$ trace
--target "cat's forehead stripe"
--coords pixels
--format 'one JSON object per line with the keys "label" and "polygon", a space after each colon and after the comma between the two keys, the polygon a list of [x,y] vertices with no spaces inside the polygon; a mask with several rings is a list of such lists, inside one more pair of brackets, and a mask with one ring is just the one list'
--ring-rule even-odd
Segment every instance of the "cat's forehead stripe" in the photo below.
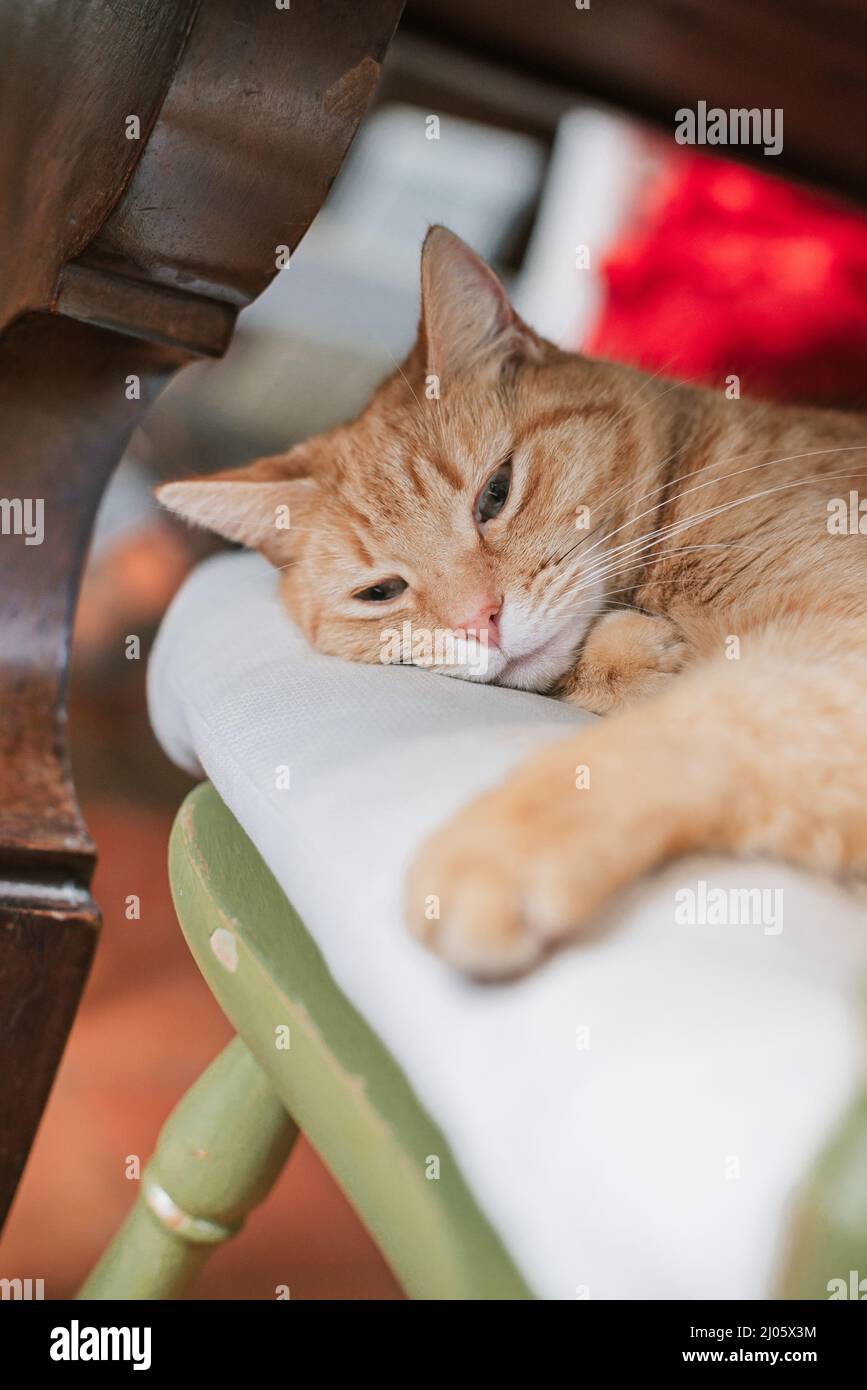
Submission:
{"label": "cat's forehead stripe", "polygon": [[530,470],[526,479],[520,496],[512,511],[512,521],[516,520],[536,492],[540,481],[538,472],[534,472]]}
{"label": "cat's forehead stripe", "polygon": [[461,491],[464,485],[461,476],[453,465],[443,457],[435,454],[429,461],[430,465],[454,491]]}
{"label": "cat's forehead stripe", "polygon": [[612,417],[618,412],[615,402],[603,401],[585,403],[563,407],[556,407],[534,417],[524,425],[517,428],[514,437],[515,448],[535,433],[555,429],[565,424],[573,424],[577,421],[592,417],[601,416]]}
{"label": "cat's forehead stripe", "polygon": [[341,496],[341,509],[343,514],[348,521],[363,530],[368,531],[372,528],[373,524],[372,520],[364,513],[357,508],[352,503],[346,496]]}
{"label": "cat's forehead stripe", "polygon": [[414,491],[421,499],[427,500],[428,494],[428,490],[421,474],[413,459],[407,459],[405,466],[405,470]]}
{"label": "cat's forehead stripe", "polygon": [[354,528],[349,528],[349,538],[355,555],[365,566],[372,566],[374,563],[374,558],[365,545],[362,539],[357,533]]}

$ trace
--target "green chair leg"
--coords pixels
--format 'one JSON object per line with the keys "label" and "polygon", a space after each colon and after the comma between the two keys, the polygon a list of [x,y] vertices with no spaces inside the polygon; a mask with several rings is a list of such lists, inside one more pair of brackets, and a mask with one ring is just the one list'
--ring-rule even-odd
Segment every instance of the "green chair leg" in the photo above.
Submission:
{"label": "green chair leg", "polygon": [[160,1135],[154,1156],[142,1174],[141,1189],[132,1212],[79,1293],[81,1299],[169,1299],[184,1291],[206,1261],[214,1246],[236,1234],[248,1213],[267,1195],[293,1147],[298,1131],[258,1063],[238,1037],[213,1062],[172,1112]]}

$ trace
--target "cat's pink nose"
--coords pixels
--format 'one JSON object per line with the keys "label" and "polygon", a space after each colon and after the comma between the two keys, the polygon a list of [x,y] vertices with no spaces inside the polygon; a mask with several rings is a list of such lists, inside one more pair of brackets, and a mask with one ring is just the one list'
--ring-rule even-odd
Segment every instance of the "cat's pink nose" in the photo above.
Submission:
{"label": "cat's pink nose", "polygon": [[471,615],[454,625],[455,629],[479,637],[485,632],[488,644],[495,647],[500,645],[499,621],[502,608],[502,598],[486,595],[480,599],[472,600],[463,606]]}

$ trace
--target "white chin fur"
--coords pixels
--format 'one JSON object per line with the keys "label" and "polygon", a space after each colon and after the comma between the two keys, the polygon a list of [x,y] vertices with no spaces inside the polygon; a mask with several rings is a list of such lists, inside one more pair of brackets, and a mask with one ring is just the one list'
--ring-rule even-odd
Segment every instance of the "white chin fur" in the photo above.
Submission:
{"label": "white chin fur", "polygon": [[592,590],[583,593],[576,612],[561,614],[557,623],[540,624],[531,614],[523,614],[516,604],[506,610],[507,622],[504,626],[503,645],[506,659],[502,669],[494,678],[498,684],[520,689],[547,692],[572,669],[580,645],[590,625],[602,609],[604,600],[604,583],[601,579]]}

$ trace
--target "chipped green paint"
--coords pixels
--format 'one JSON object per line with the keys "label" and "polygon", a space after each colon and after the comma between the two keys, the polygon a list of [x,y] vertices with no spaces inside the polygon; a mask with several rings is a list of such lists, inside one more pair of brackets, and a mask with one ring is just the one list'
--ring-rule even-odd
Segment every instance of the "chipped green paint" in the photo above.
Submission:
{"label": "chipped green paint", "polygon": [[234,933],[226,928],[218,928],[212,934],[210,940],[211,949],[215,957],[229,972],[234,973],[237,968],[238,959],[237,946],[237,941]]}

